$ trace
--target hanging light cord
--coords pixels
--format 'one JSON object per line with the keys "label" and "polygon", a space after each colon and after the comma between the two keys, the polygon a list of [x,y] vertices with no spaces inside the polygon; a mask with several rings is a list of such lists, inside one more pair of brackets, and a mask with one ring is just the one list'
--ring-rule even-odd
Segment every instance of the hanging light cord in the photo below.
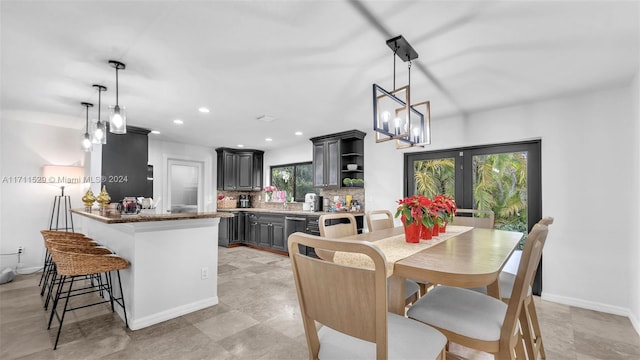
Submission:
{"label": "hanging light cord", "polygon": [[98,114],[98,125],[102,124],[101,123],[101,116],[100,112],[101,104],[101,94],[102,90],[99,86],[98,91],[99,91]]}
{"label": "hanging light cord", "polygon": [[118,99],[118,87],[119,89],[118,82],[118,72],[119,68],[117,64],[115,67],[116,71],[116,106],[120,105],[119,104]]}
{"label": "hanging light cord", "polygon": [[393,56],[393,86],[394,92],[396,89],[396,57],[398,48],[397,44],[395,45]]}
{"label": "hanging light cord", "polygon": [[86,120],[85,125],[86,125],[85,129],[85,134],[88,134],[88,113],[89,105],[85,105],[86,109]]}

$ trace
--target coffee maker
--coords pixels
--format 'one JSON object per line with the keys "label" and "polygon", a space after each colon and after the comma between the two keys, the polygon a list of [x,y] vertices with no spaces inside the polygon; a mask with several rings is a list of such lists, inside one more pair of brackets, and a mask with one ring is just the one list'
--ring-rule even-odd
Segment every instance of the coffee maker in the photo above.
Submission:
{"label": "coffee maker", "polygon": [[251,206],[250,196],[245,194],[241,194],[240,196],[239,194],[238,204],[238,208],[250,208]]}
{"label": "coffee maker", "polygon": [[303,211],[315,211],[316,195],[315,193],[307,193],[305,196],[305,201],[303,204]]}

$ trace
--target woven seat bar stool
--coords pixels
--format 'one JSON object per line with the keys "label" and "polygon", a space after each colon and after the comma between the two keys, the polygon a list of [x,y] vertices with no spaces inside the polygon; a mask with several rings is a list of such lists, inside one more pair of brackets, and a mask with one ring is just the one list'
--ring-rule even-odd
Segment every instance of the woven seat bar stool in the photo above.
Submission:
{"label": "woven seat bar stool", "polygon": [[98,244],[89,238],[78,236],[69,236],[69,237],[51,234],[47,231],[42,233],[45,243],[45,247],[46,251],[43,271],[40,284],[41,286],[41,292],[40,294],[42,297],[50,286],[49,281],[53,274],[54,268],[50,253],[48,249],[47,241],[53,241],[62,244],[66,244],[82,246],[98,246]]}
{"label": "woven seat bar stool", "polygon": [[[64,320],[65,314],[69,311],[110,302],[112,311],[115,312],[114,303],[122,307],[125,320],[125,324],[128,328],[128,322],[120,275],[120,270],[127,269],[130,265],[128,261],[123,258],[112,254],[108,255],[96,255],[79,251],[64,251],[51,245],[50,251],[58,272],[61,276],[61,280],[58,285],[48,326],[50,329],[52,321],[55,315],[59,323],[59,326],[53,350],[57,349],[59,339]],[[90,292],[86,287],[74,292],[73,286],[75,281],[89,275],[102,275],[103,273],[106,278],[106,283]],[[69,298],[102,291],[106,291],[108,295],[108,299],[95,302],[81,306],[69,307]],[[120,295],[117,297],[114,290],[114,284],[111,278],[111,272],[115,271],[117,275],[118,288]],[[59,314],[57,309],[60,299],[65,299],[62,314]],[[68,289],[64,290],[67,278],[70,278]]]}
{"label": "woven seat bar stool", "polygon": [[[97,246],[97,244],[93,242],[85,243],[66,242],[59,239],[53,240],[45,240],[45,245],[49,252],[51,247],[54,247],[63,251],[74,252],[81,252],[96,255],[106,255],[114,253],[110,249],[103,247]],[[47,295],[44,304],[44,309],[47,310],[50,301],[53,295],[53,288],[61,281],[58,277],[57,269],[55,263],[52,261],[50,268],[48,279]],[[101,277],[98,276],[88,277],[92,282],[97,282],[100,286],[102,281]]]}
{"label": "woven seat bar stool", "polygon": [[[73,232],[68,232],[53,230],[40,230],[43,237],[53,236],[54,237],[58,237],[56,236],[67,238],[86,238],[85,234]],[[46,270],[51,262],[50,254],[47,249],[45,256],[43,267],[43,271],[39,280],[38,286],[42,286],[43,282],[45,278]],[[41,297],[44,293],[44,289],[41,293]]]}

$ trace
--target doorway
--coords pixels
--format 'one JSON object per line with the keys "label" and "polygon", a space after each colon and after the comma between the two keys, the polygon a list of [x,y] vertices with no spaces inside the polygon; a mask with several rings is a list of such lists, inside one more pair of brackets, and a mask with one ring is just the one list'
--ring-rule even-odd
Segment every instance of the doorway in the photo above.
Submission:
{"label": "doorway", "polygon": [[[525,142],[471,147],[425,152],[405,154],[405,179],[404,190],[405,196],[420,194],[430,197],[439,194],[445,194],[455,198],[458,208],[492,210],[495,214],[495,229],[525,232],[525,238],[519,247],[522,248],[528,232],[542,217],[541,191],[541,142],[538,140]],[[534,285],[534,293],[541,294],[541,266],[539,266]]]}
{"label": "doorway", "polygon": [[172,213],[181,213],[202,212],[204,207],[203,184],[203,169],[204,165],[203,162],[195,161],[172,159],[168,159],[167,164],[168,173],[167,202],[167,209]]}

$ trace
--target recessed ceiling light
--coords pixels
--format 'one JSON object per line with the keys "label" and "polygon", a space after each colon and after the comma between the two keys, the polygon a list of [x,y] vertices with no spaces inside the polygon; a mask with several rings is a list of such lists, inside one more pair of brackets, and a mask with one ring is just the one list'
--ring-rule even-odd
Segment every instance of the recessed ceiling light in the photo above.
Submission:
{"label": "recessed ceiling light", "polygon": [[296,136],[300,136],[304,134],[300,131],[296,131],[295,134]]}
{"label": "recessed ceiling light", "polygon": [[245,146],[243,144],[239,144],[238,143],[237,147],[241,148]]}
{"label": "recessed ceiling light", "polygon": [[160,131],[156,130],[152,130],[151,133],[154,134],[160,134]]}
{"label": "recessed ceiling light", "polygon": [[271,138],[265,138],[265,141],[270,142],[274,139]]}
{"label": "recessed ceiling light", "polygon": [[197,110],[201,113],[210,113],[210,109],[209,109],[205,107],[201,107]]}
{"label": "recessed ceiling light", "polygon": [[175,119],[174,121],[173,119],[173,123],[178,125],[182,125],[183,123],[183,121],[179,119]]}

